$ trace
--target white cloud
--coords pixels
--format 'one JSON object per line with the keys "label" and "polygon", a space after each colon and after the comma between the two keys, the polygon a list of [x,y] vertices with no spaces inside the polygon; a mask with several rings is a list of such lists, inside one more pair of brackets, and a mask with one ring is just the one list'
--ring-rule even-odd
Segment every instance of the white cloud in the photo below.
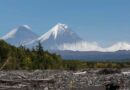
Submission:
{"label": "white cloud", "polygon": [[64,44],[59,46],[60,51],[61,50],[65,50],[80,51],[95,51],[108,52],[112,52],[120,50],[130,50],[130,44],[125,42],[119,42],[108,47],[104,48],[99,46],[98,43],[94,42],[90,42],[82,41],[83,42],[79,42],[71,44]]}
{"label": "white cloud", "polygon": [[104,49],[107,51],[112,51],[125,50],[130,50],[130,44],[125,42],[119,42],[107,48]]}

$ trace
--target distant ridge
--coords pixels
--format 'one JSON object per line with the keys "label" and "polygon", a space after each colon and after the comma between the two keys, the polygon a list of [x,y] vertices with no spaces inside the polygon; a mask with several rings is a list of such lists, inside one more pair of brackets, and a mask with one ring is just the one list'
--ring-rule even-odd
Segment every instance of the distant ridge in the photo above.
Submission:
{"label": "distant ridge", "polygon": [[63,51],[55,51],[56,54],[57,52],[57,54],[62,56],[62,58],[72,60],[80,60],[95,61],[124,61],[122,62],[129,61],[130,59],[130,50],[126,51],[128,50],[121,50],[114,52],[106,52],[92,51],[70,51],[67,50]]}

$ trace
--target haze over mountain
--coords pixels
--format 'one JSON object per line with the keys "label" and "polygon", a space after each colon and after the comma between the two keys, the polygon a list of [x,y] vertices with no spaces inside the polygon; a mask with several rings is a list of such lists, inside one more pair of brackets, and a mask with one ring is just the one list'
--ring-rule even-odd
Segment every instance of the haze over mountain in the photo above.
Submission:
{"label": "haze over mountain", "polygon": [[27,25],[23,25],[19,26],[13,29],[8,33],[1,38],[2,39],[9,43],[9,44],[17,46],[24,45],[24,44],[33,40],[37,38],[38,36],[34,33],[32,32],[30,27]]}

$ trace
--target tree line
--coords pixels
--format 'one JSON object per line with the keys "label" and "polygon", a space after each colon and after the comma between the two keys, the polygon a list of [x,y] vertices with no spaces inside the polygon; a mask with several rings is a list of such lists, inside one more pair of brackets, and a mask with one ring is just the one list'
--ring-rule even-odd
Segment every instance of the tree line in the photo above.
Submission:
{"label": "tree line", "polygon": [[[0,40],[0,67],[3,69],[12,69],[16,70],[16,69],[20,70],[25,69],[31,69],[29,70],[36,69],[58,69],[62,67],[62,58],[58,55],[57,55],[54,53],[49,53],[48,51],[44,51],[42,45],[39,43],[36,47],[31,50],[28,49],[22,46],[18,47],[19,48],[10,45],[5,42],[6,41]],[[3,66],[4,64],[4,68]]]}
{"label": "tree line", "polygon": [[10,45],[4,41],[2,40],[0,40],[0,70],[27,70],[44,69],[42,70],[49,69],[59,69],[72,70],[76,70],[90,68],[125,68],[130,67],[130,62],[102,62],[90,61],[72,60],[63,60],[60,55],[58,55],[54,53],[50,53],[47,51],[45,51],[40,43],[40,41],[37,46],[32,49],[31,50],[24,47],[23,46],[17,47]]}

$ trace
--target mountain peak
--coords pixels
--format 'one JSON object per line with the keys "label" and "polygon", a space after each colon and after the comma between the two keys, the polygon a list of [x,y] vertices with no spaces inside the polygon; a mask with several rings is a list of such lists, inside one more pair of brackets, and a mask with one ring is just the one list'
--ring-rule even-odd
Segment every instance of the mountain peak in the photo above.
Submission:
{"label": "mountain peak", "polygon": [[36,42],[37,44],[37,41],[40,41],[43,46],[47,49],[53,49],[51,50],[58,48],[58,45],[62,45],[66,43],[74,43],[78,42],[82,40],[78,35],[69,28],[66,24],[59,23],[54,26],[47,32],[41,36],[33,42],[31,44]]}
{"label": "mountain peak", "polygon": [[18,33],[21,34],[19,33],[27,32],[32,29],[27,25],[22,25],[20,26],[19,26],[13,29],[8,33],[4,36],[1,38],[5,39],[12,38]]}
{"label": "mountain peak", "polygon": [[57,24],[53,27],[57,29],[55,30],[64,30],[68,29],[68,26],[65,24],[59,23]]}
{"label": "mountain peak", "polygon": [[22,25],[16,28],[25,28],[29,30],[31,30],[31,27],[28,25]]}
{"label": "mountain peak", "polygon": [[69,30],[69,27],[65,24],[59,23],[57,24],[53,27],[52,27],[50,31],[55,32],[65,31]]}
{"label": "mountain peak", "polygon": [[58,23],[56,25],[51,28],[48,32],[42,35],[42,36],[38,38],[38,40],[42,41],[46,40],[51,37],[51,38],[56,39],[57,39],[58,36],[63,36],[65,34],[69,35],[67,34],[73,34],[73,33],[70,29],[66,24]]}
{"label": "mountain peak", "polygon": [[8,33],[2,37],[2,39],[13,45],[17,46],[22,45],[22,44],[30,41],[37,38],[38,36],[34,33],[32,32],[30,27],[27,25],[22,25],[20,26],[19,26],[13,29]]}
{"label": "mountain peak", "polygon": [[69,32],[70,31],[68,26],[65,24],[59,23],[57,24],[53,27],[52,27],[50,31],[56,40],[57,35],[65,32]]}
{"label": "mountain peak", "polygon": [[31,30],[31,27],[28,25],[21,25],[17,27],[12,30],[13,32],[13,30],[16,31],[25,31],[28,30],[26,31]]}

